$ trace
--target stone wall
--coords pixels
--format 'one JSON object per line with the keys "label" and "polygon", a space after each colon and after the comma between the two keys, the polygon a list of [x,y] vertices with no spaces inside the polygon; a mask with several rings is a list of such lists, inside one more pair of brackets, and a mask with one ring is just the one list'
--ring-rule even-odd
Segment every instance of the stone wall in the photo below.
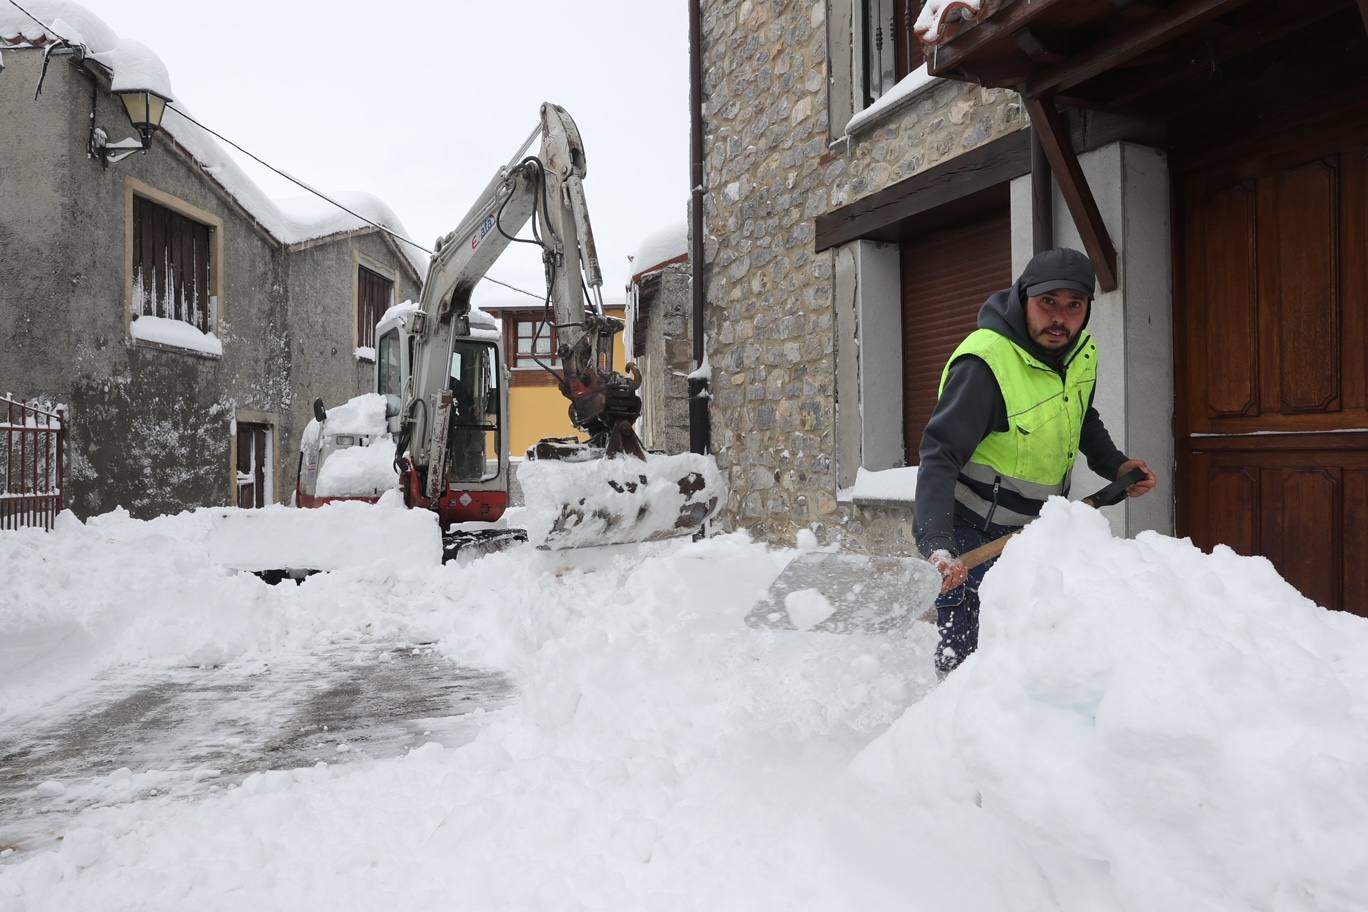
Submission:
{"label": "stone wall", "polygon": [[814,253],[815,217],[1027,125],[1015,94],[946,82],[933,85],[898,110],[851,137],[829,123],[830,93],[841,90],[842,79],[829,79],[828,4],[843,0],[705,0],[703,23],[704,84],[706,328],[712,379],[712,439],[718,462],[730,484],[730,498],[720,521],[725,528],[744,527],[775,542],[790,542],[799,528],[814,528],[823,540],[842,540],[857,546],[910,547],[910,517],[903,511],[854,507],[839,500],[836,479],[833,251]]}
{"label": "stone wall", "polygon": [[647,448],[672,453],[688,452],[690,445],[689,433],[688,376],[694,366],[691,336],[691,283],[688,263],[676,263],[661,271],[655,291],[643,305],[646,311],[645,328],[645,353],[637,360],[644,377],[643,388],[642,440]]}

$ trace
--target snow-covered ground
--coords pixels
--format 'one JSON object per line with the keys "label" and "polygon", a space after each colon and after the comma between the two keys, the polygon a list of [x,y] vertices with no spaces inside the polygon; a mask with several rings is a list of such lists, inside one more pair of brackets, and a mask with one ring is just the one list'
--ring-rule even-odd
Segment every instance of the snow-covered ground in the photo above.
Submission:
{"label": "snow-covered ground", "polygon": [[[750,628],[743,619],[795,551],[770,549],[741,535],[559,553],[520,547],[458,566],[397,566],[382,559],[275,588],[211,563],[210,510],[142,523],[115,514],[81,524],[67,517],[56,532],[0,534],[0,733],[20,730],[129,666],[148,677],[199,666],[288,665],[351,645],[427,643],[450,662],[506,676],[513,696],[462,734],[394,755],[260,773],[206,788],[128,800],[129,787],[107,784],[108,804],[79,810],[56,848],[19,848],[0,860],[0,910],[325,909],[562,909],[1363,910],[1368,883],[1368,623],[1306,602],[1261,559],[1198,552],[1186,543],[1148,533],[1133,541],[1114,539],[1100,513],[1052,500],[1041,519],[1010,545],[984,588],[983,648],[938,687],[930,670],[934,631],[921,622],[882,636]],[[63,802],[99,783],[43,781],[26,800]],[[376,523],[401,511],[375,506]]]}

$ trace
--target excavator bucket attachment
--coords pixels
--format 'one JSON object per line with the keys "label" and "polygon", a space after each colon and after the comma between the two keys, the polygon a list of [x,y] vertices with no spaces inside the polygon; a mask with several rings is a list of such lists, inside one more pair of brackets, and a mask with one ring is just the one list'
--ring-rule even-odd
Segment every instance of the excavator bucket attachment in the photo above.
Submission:
{"label": "excavator bucket attachment", "polygon": [[725,487],[713,457],[691,454],[651,455],[644,460],[624,456],[576,462],[551,459],[530,460],[519,467],[518,480],[523,491],[526,515],[521,518],[531,541],[548,550],[641,542],[694,534],[718,511],[725,498]]}

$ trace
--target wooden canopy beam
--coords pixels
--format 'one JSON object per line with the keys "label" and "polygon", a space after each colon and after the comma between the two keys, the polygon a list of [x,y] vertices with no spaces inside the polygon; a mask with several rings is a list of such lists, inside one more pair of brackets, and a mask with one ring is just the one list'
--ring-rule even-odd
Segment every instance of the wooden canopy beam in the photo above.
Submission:
{"label": "wooden canopy beam", "polygon": [[1180,0],[1162,13],[1157,14],[1145,25],[1140,24],[1096,45],[1072,65],[1051,69],[1035,79],[1027,81],[1021,88],[1022,95],[1039,96],[1070,88],[1165,44],[1211,19],[1244,4],[1249,0]]}
{"label": "wooden canopy beam", "polygon": [[1034,0],[1034,2],[1019,2],[964,31],[947,44],[935,46],[928,51],[928,72],[934,76],[949,76],[951,71],[960,67],[980,49],[1003,35],[1012,35],[1020,28],[1052,7],[1066,3],[1070,0]]}
{"label": "wooden canopy beam", "polygon": [[1033,126],[1088,254],[1095,268],[1101,291],[1114,291],[1117,287],[1117,258],[1115,249],[1073,147],[1067,127],[1052,99],[1023,96]]}

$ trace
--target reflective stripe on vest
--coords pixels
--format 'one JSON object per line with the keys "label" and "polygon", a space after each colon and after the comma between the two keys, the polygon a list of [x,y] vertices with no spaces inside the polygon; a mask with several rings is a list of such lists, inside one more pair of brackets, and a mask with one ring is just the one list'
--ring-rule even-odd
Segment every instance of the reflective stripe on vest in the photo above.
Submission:
{"label": "reflective stripe on vest", "polygon": [[[1064,376],[1001,334],[987,329],[977,329],[954,351],[941,376],[942,392],[951,366],[959,358],[970,354],[983,360],[992,370],[1006,405],[1008,429],[991,433],[977,446],[956,487],[956,499],[984,519],[1002,525],[1020,525],[1034,517],[1047,496],[1067,494],[1070,472],[1075,461],[1083,420],[1096,384],[1097,351],[1090,335],[1084,332],[1069,357]],[[998,503],[997,492],[1000,488],[1015,493],[1016,510]]]}

